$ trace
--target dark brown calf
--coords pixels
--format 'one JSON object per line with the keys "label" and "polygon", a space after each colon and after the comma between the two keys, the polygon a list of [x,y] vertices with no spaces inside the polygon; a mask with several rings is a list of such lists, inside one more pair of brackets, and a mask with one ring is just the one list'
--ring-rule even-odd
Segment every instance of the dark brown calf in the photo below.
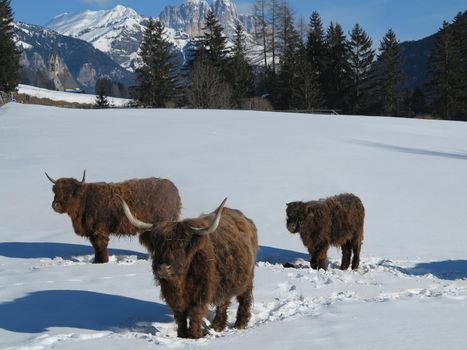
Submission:
{"label": "dark brown calf", "polygon": [[361,200],[356,196],[352,194],[341,194],[336,196],[316,201],[304,202],[292,202],[287,204],[287,229],[292,233],[299,233],[304,244],[308,249],[311,256],[311,267],[314,269],[326,269],[325,263],[329,246],[340,246],[342,250],[341,270],[345,270],[349,267],[352,253],[353,251],[352,269],[357,269],[360,261],[360,252],[363,239],[363,232],[365,211]]}

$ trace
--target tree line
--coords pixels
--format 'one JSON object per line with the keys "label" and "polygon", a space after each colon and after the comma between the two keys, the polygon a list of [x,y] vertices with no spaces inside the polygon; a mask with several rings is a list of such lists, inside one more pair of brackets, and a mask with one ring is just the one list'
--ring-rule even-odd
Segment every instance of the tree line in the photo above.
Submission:
{"label": "tree line", "polygon": [[[297,20],[287,2],[282,0],[257,0],[254,5],[255,24],[254,39],[261,46],[261,52],[249,52],[246,33],[241,23],[237,21],[232,41],[228,43],[224,30],[213,12],[209,11],[205,19],[202,36],[192,39],[182,65],[176,60],[172,45],[167,38],[161,21],[149,19],[140,49],[141,65],[137,70],[137,83],[130,92],[139,105],[150,107],[185,106],[196,108],[231,108],[318,111],[332,110],[342,114],[405,116],[411,117],[425,115],[443,119],[467,120],[467,13],[458,13],[451,22],[445,21],[437,33],[435,46],[430,55],[426,84],[411,91],[405,88],[400,43],[393,30],[389,29],[375,50],[372,39],[358,23],[346,35],[340,23],[332,22],[325,28],[318,12],[313,12],[307,22],[303,17]],[[9,0],[0,0],[0,90],[4,92],[14,91],[19,81],[19,52],[16,48],[13,27],[13,15]],[[128,95],[126,87],[103,78],[96,83],[97,104],[106,107],[105,95]],[[249,57],[261,57],[260,62],[251,62]]]}
{"label": "tree line", "polygon": [[379,43],[379,48],[375,50],[372,39],[357,22],[347,36],[339,23],[331,22],[326,29],[318,12],[313,12],[307,24],[302,17],[298,22],[286,2],[273,0],[257,0],[254,7],[256,21],[255,40],[261,44],[261,64],[250,62],[245,40],[245,29],[237,22],[231,46],[227,44],[227,39],[218,20],[212,10],[207,14],[203,28],[204,36],[193,39],[182,69],[175,67],[170,44],[164,36],[164,25],[156,20],[150,20],[141,47],[142,67],[137,71],[139,84],[135,98],[144,106],[163,107],[168,101],[193,108],[250,108],[254,98],[268,101],[275,110],[334,111],[344,114],[403,116],[413,117],[425,114],[444,119],[467,119],[466,92],[467,69],[466,64],[466,16],[459,13],[451,23],[445,22],[437,35],[437,42],[429,61],[428,83],[411,90],[405,89],[400,43],[394,31],[390,28]]}

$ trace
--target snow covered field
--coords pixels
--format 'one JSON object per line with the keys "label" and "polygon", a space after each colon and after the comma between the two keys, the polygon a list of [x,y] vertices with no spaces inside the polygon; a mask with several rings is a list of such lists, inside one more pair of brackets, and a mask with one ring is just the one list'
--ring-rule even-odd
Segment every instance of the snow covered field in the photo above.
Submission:
{"label": "snow covered field", "polygon": [[[57,91],[44,89],[29,85],[19,84],[18,89],[18,93],[41,98],[45,98],[56,101],[76,102],[77,103],[95,105],[96,95],[88,94],[74,93]],[[131,100],[122,98],[108,97],[109,104],[112,106],[119,107],[127,105]]]}
{"label": "snow covered field", "polygon": [[[155,348],[252,349],[467,349],[467,295],[467,123],[367,117],[324,116],[232,111],[151,110],[72,110],[10,103],[0,109],[0,326],[0,349],[81,349],[85,348],[140,349]],[[120,181],[129,178],[155,176],[170,178],[179,188],[183,202],[183,217],[213,210],[226,195],[229,206],[240,209],[258,225],[261,249],[257,259],[253,313],[249,329],[240,332],[232,328],[236,304],[231,307],[228,329],[196,341],[177,339],[172,314],[160,297],[145,252],[136,239],[113,239],[110,244],[111,263],[103,265],[91,265],[93,251],[88,242],[73,233],[69,217],[54,213],[50,206],[54,195],[43,171],[54,177],[82,177],[83,168],[87,170],[87,181]],[[330,249],[329,270],[317,272],[308,268],[284,269],[280,263],[288,261],[307,264],[308,256],[298,236],[289,234],[285,227],[285,203],[294,200],[310,200],[343,192],[353,192],[361,197],[366,208],[365,238],[360,269],[356,272],[338,270],[340,250]]]}

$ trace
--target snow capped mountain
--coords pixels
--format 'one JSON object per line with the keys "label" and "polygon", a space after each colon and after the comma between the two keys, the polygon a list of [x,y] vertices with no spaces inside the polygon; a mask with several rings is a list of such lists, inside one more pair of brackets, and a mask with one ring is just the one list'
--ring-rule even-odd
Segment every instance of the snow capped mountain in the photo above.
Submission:
{"label": "snow capped mountain", "polygon": [[201,35],[204,19],[210,7],[206,0],[184,0],[182,4],[177,6],[166,6],[159,15],[160,20],[167,26],[176,30],[183,31],[192,36],[196,36]]}
{"label": "snow capped mountain", "polygon": [[[148,18],[139,14],[134,10],[118,4],[111,10],[87,11],[73,14],[67,13],[56,16],[46,26],[63,35],[83,40],[91,44],[97,49],[105,53],[122,67],[127,70],[133,72],[139,66],[139,58],[138,51],[141,43]],[[246,29],[247,33],[247,46],[256,50],[257,46],[252,36],[247,32],[253,32],[253,21],[252,16],[246,15],[239,16],[235,4],[230,0],[184,0],[180,5],[166,6],[158,17],[167,26],[166,37],[173,44],[174,52],[178,55],[181,62],[183,62],[184,53],[191,38],[203,34],[204,20],[208,11],[213,10],[224,28],[227,37],[232,38],[234,33],[234,28],[237,21],[241,21]],[[253,57],[253,62],[259,61]]]}
{"label": "snow capped mountain", "polygon": [[252,16],[246,15],[239,16],[237,10],[236,6],[231,0],[213,0],[209,3],[205,0],[184,0],[182,4],[173,6],[166,6],[159,15],[160,20],[167,26],[176,30],[180,30],[185,32],[192,36],[197,36],[202,34],[202,29],[204,25],[204,19],[207,13],[210,9],[214,11],[221,24],[224,28],[227,36],[232,37],[236,21],[242,22],[247,31],[252,29],[250,24]]}
{"label": "snow capped mountain", "polygon": [[17,22],[14,25],[16,36],[18,40],[17,44],[21,51],[21,57],[20,61],[22,82],[31,85],[59,90],[78,87],[93,93],[96,80],[101,76],[106,76],[117,82],[123,82],[129,85],[134,81],[133,74],[124,69],[105,54],[87,42],[71,37],[60,34],[53,30],[34,25]]}
{"label": "snow capped mountain", "polygon": [[89,11],[73,14],[65,13],[57,16],[50,21],[47,26],[63,35],[75,37],[88,42],[101,51],[106,53],[115,61],[128,70],[134,70],[136,65],[137,57],[136,53],[141,43],[145,26],[146,18],[140,15],[132,9],[118,5],[111,10]]}

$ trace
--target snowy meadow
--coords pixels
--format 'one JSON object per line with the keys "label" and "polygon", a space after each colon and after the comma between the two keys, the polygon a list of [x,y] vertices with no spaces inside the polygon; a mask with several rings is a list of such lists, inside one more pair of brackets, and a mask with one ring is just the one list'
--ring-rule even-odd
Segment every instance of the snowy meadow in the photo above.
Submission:
{"label": "snowy meadow", "polygon": [[[85,110],[52,108],[11,103],[0,108],[0,337],[0,349],[81,349],[85,348],[139,349],[156,348],[225,349],[253,348],[262,349],[333,349],[344,346],[348,349],[467,349],[465,330],[467,316],[467,123],[378,117],[307,115],[241,111],[187,110]],[[171,311],[160,297],[160,289],[155,285],[147,254],[136,238],[113,238],[109,245],[111,257],[108,264],[92,265],[93,249],[88,241],[74,234],[69,217],[55,213],[51,207],[53,193],[44,171],[54,177],[81,177],[85,168],[88,182],[112,182],[153,176],[169,178],[177,185],[183,200],[182,217],[194,217],[213,210],[227,196],[227,206],[240,209],[257,224],[261,249],[257,257],[252,316],[248,329],[241,331],[232,328],[237,304],[233,303],[229,310],[229,325],[223,333],[211,332],[200,340],[178,339]],[[285,206],[289,201],[317,199],[344,192],[356,193],[362,200],[366,208],[365,234],[359,271],[339,271],[340,249],[330,248],[328,271],[315,271],[308,267],[309,256],[298,235],[291,235],[285,228]],[[303,267],[289,270],[281,265],[287,261]],[[213,316],[210,312],[205,322],[207,327]]]}

